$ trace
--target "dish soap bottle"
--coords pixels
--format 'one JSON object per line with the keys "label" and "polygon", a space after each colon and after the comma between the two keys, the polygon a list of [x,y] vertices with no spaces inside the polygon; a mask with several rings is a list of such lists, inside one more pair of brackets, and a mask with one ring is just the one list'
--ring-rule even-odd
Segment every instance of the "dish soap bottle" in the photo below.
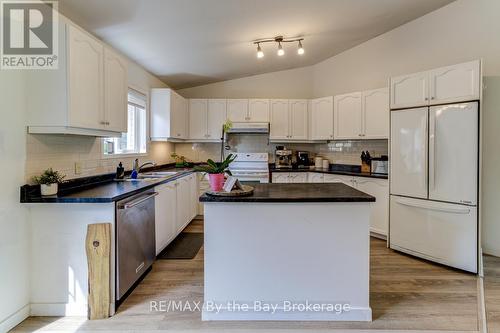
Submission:
{"label": "dish soap bottle", "polygon": [[124,177],[125,170],[124,169],[122,162],[119,162],[119,164],[116,170],[116,179],[123,179]]}
{"label": "dish soap bottle", "polygon": [[131,174],[131,178],[133,179],[137,179],[138,175],[139,163],[138,159],[135,159],[133,165],[133,170]]}

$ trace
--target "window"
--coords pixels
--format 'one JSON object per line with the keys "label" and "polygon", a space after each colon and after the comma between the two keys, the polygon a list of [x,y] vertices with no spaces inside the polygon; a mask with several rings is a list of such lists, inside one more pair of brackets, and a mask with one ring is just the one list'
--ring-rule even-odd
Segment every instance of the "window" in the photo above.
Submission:
{"label": "window", "polygon": [[142,154],[147,152],[147,129],[146,96],[134,90],[129,90],[128,97],[128,122],[127,133],[122,133],[122,136],[117,138],[108,138],[104,139],[104,148],[103,150],[105,155],[128,154]]}

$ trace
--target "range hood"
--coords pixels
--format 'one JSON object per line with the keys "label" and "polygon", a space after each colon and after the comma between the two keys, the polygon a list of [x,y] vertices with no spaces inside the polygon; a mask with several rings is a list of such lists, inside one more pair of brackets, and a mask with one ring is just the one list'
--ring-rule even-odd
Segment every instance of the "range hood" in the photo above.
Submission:
{"label": "range hood", "polygon": [[261,134],[265,134],[269,133],[269,123],[265,122],[234,122],[231,128],[226,132],[229,133],[240,133]]}

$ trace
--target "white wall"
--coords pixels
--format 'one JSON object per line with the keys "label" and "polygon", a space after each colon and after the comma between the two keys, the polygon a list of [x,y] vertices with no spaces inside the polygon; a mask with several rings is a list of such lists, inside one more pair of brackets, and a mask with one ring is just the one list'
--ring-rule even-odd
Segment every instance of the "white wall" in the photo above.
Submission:
{"label": "white wall", "polygon": [[[483,71],[485,76],[500,76],[500,0],[458,0],[448,5],[313,66],[286,71],[286,75],[282,72],[271,73],[181,90],[188,97],[284,97],[319,97],[387,86],[388,77],[438,67],[480,58],[483,58]],[[485,204],[483,208],[483,244],[485,252],[500,256],[500,224],[497,217],[500,216],[500,205],[492,203],[500,199],[500,186],[496,186],[493,177],[498,178],[492,170],[498,169],[497,153],[493,151],[499,141],[496,133],[500,133],[500,121],[496,112],[485,109],[484,148],[485,152],[493,152],[484,156],[484,182],[483,196]],[[312,82],[312,87],[306,86]]]}
{"label": "white wall", "polygon": [[28,315],[29,307],[29,271],[28,267],[29,233],[27,219],[27,210],[19,201],[19,186],[23,184],[24,176],[26,130],[25,125],[26,109],[25,82],[23,72],[14,70],[0,72],[0,110],[1,114],[0,129],[0,270],[0,332],[5,332]]}
{"label": "white wall", "polygon": [[500,75],[500,0],[459,0],[353,48],[313,66],[314,93],[316,97],[331,95],[386,86],[388,77],[481,58],[484,60],[484,75]]}
{"label": "white wall", "polygon": [[263,74],[232,80],[215,83],[192,88],[183,89],[178,91],[182,96],[188,98],[308,98],[312,97],[312,92],[313,84],[311,67],[304,67],[300,68]]}
{"label": "white wall", "polygon": [[482,202],[482,217],[483,225],[482,240],[483,250],[485,253],[500,256],[500,208],[499,204],[500,198],[500,178],[499,174],[500,158],[498,147],[500,140],[500,76],[484,77],[485,88],[483,94],[483,138],[484,142],[483,147]]}

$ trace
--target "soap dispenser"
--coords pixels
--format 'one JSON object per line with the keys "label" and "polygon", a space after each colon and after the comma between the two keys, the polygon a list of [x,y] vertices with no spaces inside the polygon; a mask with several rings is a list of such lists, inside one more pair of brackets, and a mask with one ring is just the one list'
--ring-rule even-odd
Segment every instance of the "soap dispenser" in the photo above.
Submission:
{"label": "soap dispenser", "polygon": [[125,172],[122,162],[119,162],[119,164],[116,170],[116,179],[123,179],[124,177]]}

